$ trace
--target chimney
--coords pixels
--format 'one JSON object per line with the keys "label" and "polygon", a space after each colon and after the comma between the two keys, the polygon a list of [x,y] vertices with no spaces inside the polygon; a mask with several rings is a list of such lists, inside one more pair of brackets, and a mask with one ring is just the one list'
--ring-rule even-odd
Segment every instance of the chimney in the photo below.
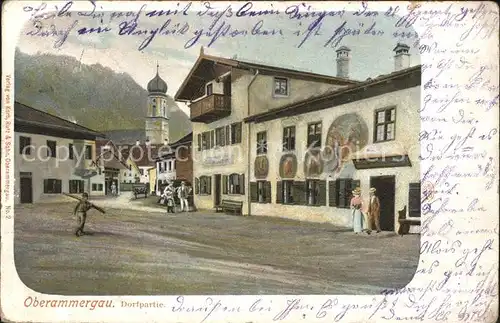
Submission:
{"label": "chimney", "polygon": [[165,146],[168,145],[168,139],[164,139],[164,144]]}
{"label": "chimney", "polygon": [[337,77],[342,78],[348,79],[349,77],[350,52],[351,51],[347,46],[342,46],[336,50],[337,56],[336,60],[337,62]]}
{"label": "chimney", "polygon": [[410,66],[410,56],[409,51],[410,47],[408,45],[401,43],[397,43],[397,44],[393,51],[395,52],[394,61],[394,65],[395,71],[397,71],[411,67]]}
{"label": "chimney", "polygon": [[140,145],[140,141],[138,140],[136,140],[136,145],[139,146]]}
{"label": "chimney", "polygon": [[149,147],[150,143],[149,137],[147,137],[145,143],[147,147],[148,145]]}

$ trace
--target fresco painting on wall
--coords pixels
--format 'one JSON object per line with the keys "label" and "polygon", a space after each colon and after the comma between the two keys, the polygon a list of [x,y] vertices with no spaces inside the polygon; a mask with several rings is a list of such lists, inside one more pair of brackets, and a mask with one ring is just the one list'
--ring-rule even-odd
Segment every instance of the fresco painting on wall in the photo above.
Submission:
{"label": "fresco painting on wall", "polygon": [[324,165],[322,155],[320,150],[314,149],[316,150],[310,150],[306,153],[304,161],[304,173],[306,177],[315,177],[319,176],[323,173]]}
{"label": "fresco painting on wall", "polygon": [[297,159],[295,155],[293,154],[286,154],[281,157],[279,170],[280,168],[280,177],[283,178],[294,178],[296,174],[297,170]]}
{"label": "fresco painting on wall", "polygon": [[325,160],[325,164],[324,168],[325,172],[337,174],[340,172],[345,163],[349,161],[352,154],[360,150],[366,146],[368,142],[368,128],[365,122],[356,113],[349,113],[341,116],[334,120],[328,131],[323,155]]}
{"label": "fresco painting on wall", "polygon": [[269,169],[269,164],[268,160],[266,156],[259,156],[255,159],[254,168],[254,173],[255,177],[260,179],[265,178],[267,177]]}

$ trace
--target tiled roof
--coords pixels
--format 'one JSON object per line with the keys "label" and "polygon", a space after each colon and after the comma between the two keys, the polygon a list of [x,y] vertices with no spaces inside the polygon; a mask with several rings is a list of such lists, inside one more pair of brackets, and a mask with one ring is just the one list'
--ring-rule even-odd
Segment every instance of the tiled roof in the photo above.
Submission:
{"label": "tiled roof", "polygon": [[15,110],[14,108],[15,123],[31,125],[46,128],[64,130],[79,133],[100,137],[105,137],[105,135],[94,130],[82,126],[72,122],[39,110],[33,108],[16,101],[15,102]]}

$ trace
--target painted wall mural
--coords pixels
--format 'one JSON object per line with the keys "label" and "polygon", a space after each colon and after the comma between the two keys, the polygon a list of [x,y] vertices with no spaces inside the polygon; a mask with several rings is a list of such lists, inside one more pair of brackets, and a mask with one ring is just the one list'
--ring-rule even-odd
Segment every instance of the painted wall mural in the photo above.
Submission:
{"label": "painted wall mural", "polygon": [[340,116],[333,121],[327,133],[325,144],[323,151],[324,169],[325,172],[337,174],[340,173],[346,162],[350,161],[351,155],[356,152],[364,148],[368,143],[369,134],[368,133],[368,127],[364,120],[360,116],[355,113],[351,113]]}
{"label": "painted wall mural", "polygon": [[254,162],[254,174],[255,178],[260,179],[266,178],[268,174],[269,168],[269,164],[268,160],[266,156],[257,156]]}
{"label": "painted wall mural", "polygon": [[297,170],[297,159],[295,155],[293,154],[286,154],[281,157],[279,168],[280,178],[293,178],[296,176]]}
{"label": "painted wall mural", "polygon": [[304,173],[306,177],[316,177],[320,176],[323,172],[324,168],[324,164],[321,150],[317,149],[311,149],[309,150],[308,150],[305,156],[304,163]]}

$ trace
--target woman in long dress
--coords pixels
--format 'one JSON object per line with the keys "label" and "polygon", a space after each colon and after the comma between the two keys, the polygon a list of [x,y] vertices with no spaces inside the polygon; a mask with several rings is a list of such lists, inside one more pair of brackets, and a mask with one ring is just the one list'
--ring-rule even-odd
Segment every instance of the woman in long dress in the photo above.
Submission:
{"label": "woman in long dress", "polygon": [[363,222],[362,205],[361,192],[359,188],[357,188],[351,193],[353,193],[353,197],[351,200],[350,205],[352,210],[353,222],[353,229],[356,234],[361,233],[363,230]]}

